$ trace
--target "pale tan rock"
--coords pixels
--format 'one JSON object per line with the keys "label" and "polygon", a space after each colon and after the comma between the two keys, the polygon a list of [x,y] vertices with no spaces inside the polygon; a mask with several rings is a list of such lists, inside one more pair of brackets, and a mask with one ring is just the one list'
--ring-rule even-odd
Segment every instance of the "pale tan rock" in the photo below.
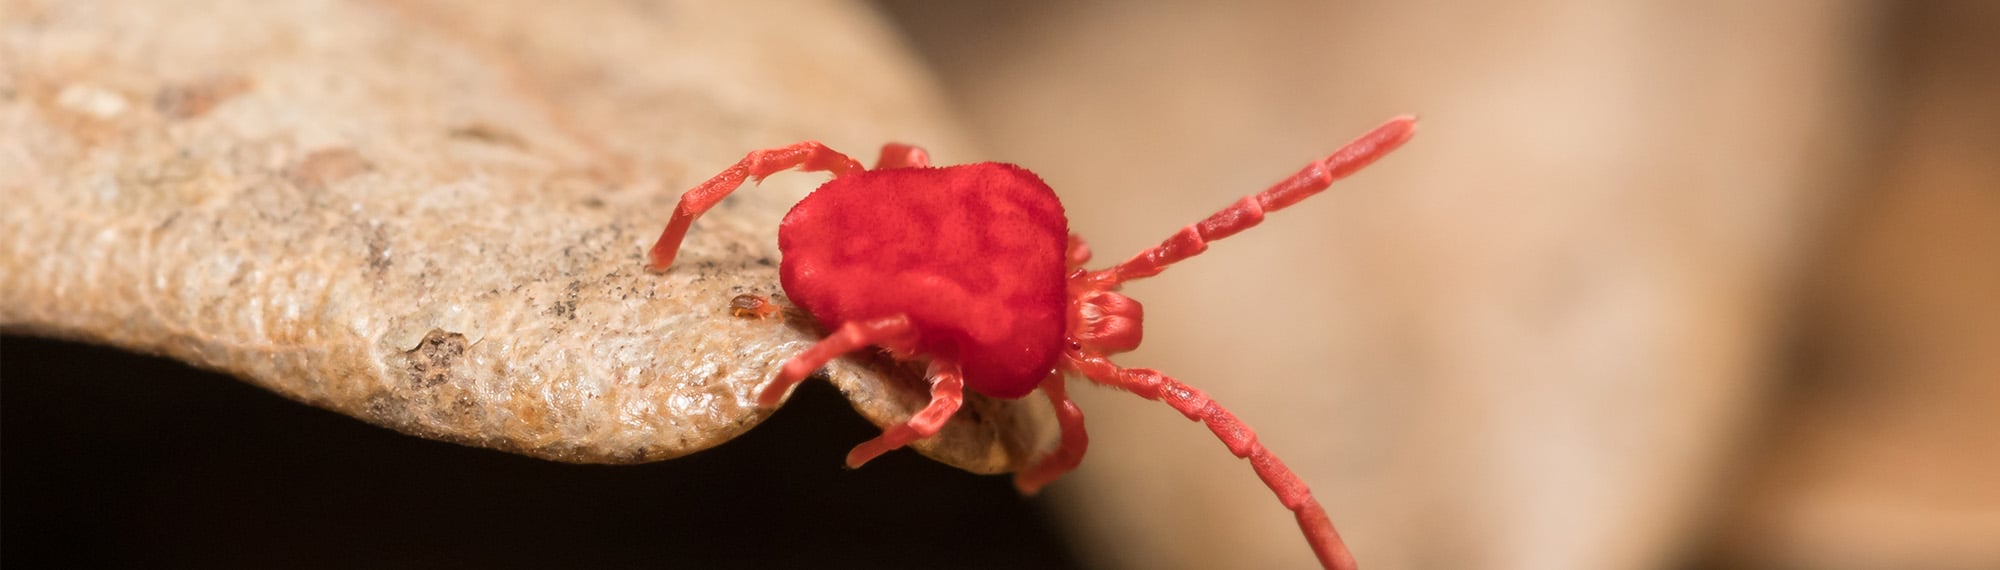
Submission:
{"label": "pale tan rock", "polygon": [[[779,363],[818,337],[810,322],[732,318],[727,303],[738,293],[777,294],[775,224],[786,207],[824,178],[783,174],[724,203],[697,224],[676,269],[662,276],[645,272],[641,259],[681,191],[755,149],[814,137],[867,159],[889,139],[929,144],[942,157],[965,152],[926,80],[870,12],[849,4],[807,3],[768,6],[712,2],[436,2],[7,0],[0,13],[0,327],[165,355],[232,374],[286,396],[412,434],[571,462],[637,462],[675,457],[724,442],[765,418],[750,399]],[[1040,407],[974,399],[938,438],[915,446],[935,458],[977,472],[1002,472],[1020,465],[1051,427]],[[916,376],[843,361],[829,367],[831,378],[878,425],[901,420],[927,399]]]}

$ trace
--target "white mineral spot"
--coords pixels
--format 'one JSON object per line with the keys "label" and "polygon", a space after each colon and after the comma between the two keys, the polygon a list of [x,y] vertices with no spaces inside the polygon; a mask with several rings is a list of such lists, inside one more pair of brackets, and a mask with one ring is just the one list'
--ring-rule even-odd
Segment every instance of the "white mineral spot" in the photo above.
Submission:
{"label": "white mineral spot", "polygon": [[58,93],[56,101],[59,106],[100,120],[107,120],[122,114],[129,106],[124,97],[113,91],[101,87],[85,84],[72,84],[65,87]]}

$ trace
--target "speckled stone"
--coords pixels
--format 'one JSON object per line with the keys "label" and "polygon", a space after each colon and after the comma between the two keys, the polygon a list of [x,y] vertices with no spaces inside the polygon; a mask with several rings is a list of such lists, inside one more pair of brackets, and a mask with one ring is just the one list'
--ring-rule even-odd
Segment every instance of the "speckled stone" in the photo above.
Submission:
{"label": "speckled stone", "polygon": [[[943,156],[963,151],[930,83],[871,13],[856,5],[811,3],[780,9],[711,2],[582,3],[245,1],[121,1],[5,2],[0,39],[0,325],[9,331],[69,338],[167,356],[228,373],[293,399],[414,435],[570,462],[630,463],[676,457],[722,443],[762,421],[752,396],[778,366],[821,334],[809,320],[732,318],[727,304],[738,293],[777,295],[775,226],[785,208],[824,177],[784,174],[723,203],[695,226],[678,267],[664,275],[645,272],[641,259],[681,191],[753,149],[817,137],[864,158],[889,139],[928,143]],[[1055,428],[1039,398],[1002,403],[968,396],[967,410],[918,451],[973,472],[1010,472],[1051,439]],[[866,357],[829,365],[827,376],[877,425],[901,421],[928,401],[920,377]]]}

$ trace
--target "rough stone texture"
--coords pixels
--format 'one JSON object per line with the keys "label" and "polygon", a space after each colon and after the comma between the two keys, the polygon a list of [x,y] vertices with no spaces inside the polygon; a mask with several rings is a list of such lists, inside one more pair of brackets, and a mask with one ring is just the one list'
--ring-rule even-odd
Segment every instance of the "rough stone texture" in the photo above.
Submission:
{"label": "rough stone texture", "polygon": [[[784,208],[819,181],[819,175],[780,176],[723,204],[697,224],[677,268],[664,276],[644,272],[641,258],[681,191],[752,150],[814,137],[872,159],[874,146],[891,139],[927,143],[942,157],[963,153],[927,82],[873,14],[848,4],[755,5],[703,2],[485,2],[4,0],[0,5],[0,222],[0,327],[159,353],[238,376],[283,395],[412,434],[571,462],[639,462],[674,457],[724,442],[763,419],[751,397],[778,364],[818,336],[809,321],[732,318],[727,304],[738,293],[777,294],[775,226]],[[941,436],[916,447],[932,457],[977,472],[1002,472],[1021,464],[1051,431],[1044,408],[975,399]],[[913,374],[844,361],[829,367],[832,379],[878,425],[902,420],[927,399]]]}

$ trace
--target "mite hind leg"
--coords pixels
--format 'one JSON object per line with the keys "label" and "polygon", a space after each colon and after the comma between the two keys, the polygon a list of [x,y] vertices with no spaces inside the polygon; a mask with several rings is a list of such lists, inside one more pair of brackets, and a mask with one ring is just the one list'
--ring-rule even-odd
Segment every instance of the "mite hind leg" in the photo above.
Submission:
{"label": "mite hind leg", "polygon": [[815,141],[806,141],[783,147],[754,151],[719,174],[683,194],[668,224],[650,251],[648,269],[655,271],[665,271],[670,267],[693,220],[698,217],[739,187],[746,179],[761,180],[769,175],[786,169],[797,168],[803,171],[830,171],[837,177],[864,170],[860,163]]}
{"label": "mite hind leg", "polygon": [[943,359],[933,359],[926,376],[931,383],[931,402],[905,422],[888,428],[879,436],[852,449],[846,459],[846,465],[851,468],[859,467],[884,453],[903,447],[909,443],[934,436],[962,405],[964,394],[964,381],[958,363]]}
{"label": "mite hind leg", "polygon": [[759,393],[758,406],[766,408],[774,408],[788,391],[834,358],[865,347],[879,345],[889,348],[894,352],[915,345],[915,326],[905,314],[867,321],[851,321],[799,354],[786,361],[774,379]]}

